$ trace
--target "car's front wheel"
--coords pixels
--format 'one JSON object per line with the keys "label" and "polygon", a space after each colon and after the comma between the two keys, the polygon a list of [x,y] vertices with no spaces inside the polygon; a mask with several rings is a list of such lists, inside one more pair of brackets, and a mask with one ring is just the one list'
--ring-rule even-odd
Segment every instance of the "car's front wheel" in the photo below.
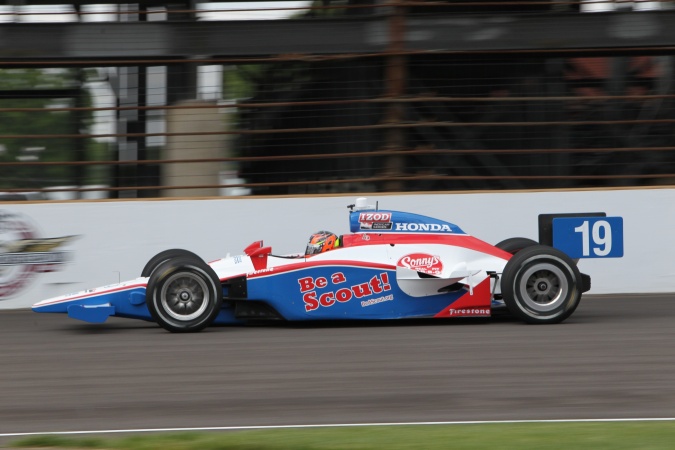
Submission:
{"label": "car's front wheel", "polygon": [[582,277],[574,261],[564,253],[552,247],[538,245],[525,248],[517,252],[506,264],[501,280],[501,289],[505,303],[511,313],[529,323],[537,324],[542,323],[559,323],[569,317],[579,305],[583,288],[583,282]]}
{"label": "car's front wheel", "polygon": [[203,260],[196,254],[190,251],[182,249],[169,249],[161,252],[152,257],[145,265],[141,273],[141,277],[149,277],[159,265],[171,259],[180,257],[189,258],[201,261]]}
{"label": "car's front wheel", "polygon": [[214,321],[222,306],[222,289],[220,281],[212,268],[205,263],[188,257],[171,259],[162,263],[153,271],[148,283],[146,293],[146,302],[151,315],[159,325],[171,332],[193,332],[202,330],[208,326]]}

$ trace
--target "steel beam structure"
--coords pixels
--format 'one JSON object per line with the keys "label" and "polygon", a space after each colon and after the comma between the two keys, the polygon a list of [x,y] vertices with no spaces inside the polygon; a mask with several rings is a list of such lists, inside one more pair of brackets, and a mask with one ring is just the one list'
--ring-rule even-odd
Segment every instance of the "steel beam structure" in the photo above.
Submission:
{"label": "steel beam structure", "polygon": [[[30,61],[52,62],[56,65],[65,61],[110,60],[111,65],[118,65],[120,60],[136,60],[153,61],[171,59],[217,58],[301,54],[319,55],[386,52],[389,48],[390,31],[388,17],[364,17],[360,18],[314,19],[268,21],[194,22],[189,21],[93,23],[0,23],[0,64],[19,64]],[[566,50],[583,52],[604,51],[644,52],[672,51],[675,47],[675,11],[601,13],[589,14],[570,13],[497,16],[454,16],[450,15],[412,16],[407,19],[402,48],[406,51],[476,52],[509,51],[547,52]]]}

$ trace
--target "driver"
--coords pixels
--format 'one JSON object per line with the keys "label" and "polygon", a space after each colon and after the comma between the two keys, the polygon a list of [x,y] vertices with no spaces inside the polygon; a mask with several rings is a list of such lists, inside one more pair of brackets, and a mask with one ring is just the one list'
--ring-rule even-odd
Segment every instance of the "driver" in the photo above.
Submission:
{"label": "driver", "polygon": [[308,256],[326,252],[331,250],[340,246],[339,237],[334,233],[327,231],[320,231],[311,235],[306,250],[305,255]]}

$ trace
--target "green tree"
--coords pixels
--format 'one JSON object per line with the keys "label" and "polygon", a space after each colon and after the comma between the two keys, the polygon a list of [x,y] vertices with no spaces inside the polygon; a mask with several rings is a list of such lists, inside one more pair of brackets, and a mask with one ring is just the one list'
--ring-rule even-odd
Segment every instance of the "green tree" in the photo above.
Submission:
{"label": "green tree", "polygon": [[[91,97],[83,87],[83,77],[78,69],[12,69],[0,71],[0,163],[53,162],[67,162],[105,157],[106,145],[76,135],[88,132],[93,117],[90,111],[74,111],[68,108],[91,105]],[[25,165],[15,166],[0,165],[0,189],[37,189],[60,185],[80,185],[101,181],[93,171],[65,164],[44,166]],[[51,135],[71,135],[74,137],[62,138],[47,137]]]}

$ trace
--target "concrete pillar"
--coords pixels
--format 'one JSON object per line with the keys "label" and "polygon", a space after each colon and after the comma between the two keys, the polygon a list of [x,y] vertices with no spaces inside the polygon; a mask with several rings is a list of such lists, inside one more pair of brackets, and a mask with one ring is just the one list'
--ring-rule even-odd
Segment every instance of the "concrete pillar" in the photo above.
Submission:
{"label": "concrete pillar", "polygon": [[[219,112],[218,108],[202,108],[206,105],[216,106],[214,101],[191,100],[179,102],[175,104],[186,108],[167,110],[167,132],[177,134],[168,136],[163,159],[171,160],[221,158],[226,156],[226,135],[222,134],[191,135],[182,133],[193,133],[197,132],[218,133],[226,131],[226,116]],[[221,183],[219,174],[224,164],[217,162],[201,162],[199,163],[175,163],[163,164],[161,172],[162,184],[166,186],[215,186]],[[191,189],[164,189],[162,197],[192,197],[219,196],[219,190],[216,186]]]}

